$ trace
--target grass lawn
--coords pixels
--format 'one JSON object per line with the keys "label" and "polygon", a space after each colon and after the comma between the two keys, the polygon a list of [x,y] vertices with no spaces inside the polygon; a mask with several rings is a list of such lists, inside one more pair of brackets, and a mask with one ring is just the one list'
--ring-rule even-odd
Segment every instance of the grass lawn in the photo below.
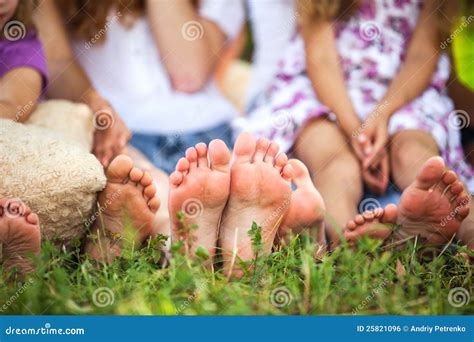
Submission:
{"label": "grass lawn", "polygon": [[[342,246],[319,261],[314,260],[314,248],[307,237],[301,236],[294,239],[289,245],[275,250],[270,256],[257,258],[241,280],[229,280],[220,271],[210,272],[202,266],[202,259],[193,261],[176,253],[180,246],[174,246],[172,262],[165,268],[159,266],[160,251],[155,247],[162,242],[158,239],[150,242],[147,248],[135,250],[129,246],[124,249],[123,255],[111,264],[95,264],[77,250],[71,253],[44,244],[37,273],[20,281],[7,283],[2,280],[0,294],[1,314],[39,315],[62,314],[177,315],[250,315],[385,314],[424,314],[428,315],[451,314],[474,314],[474,302],[468,298],[473,291],[473,267],[468,265],[461,257],[453,255],[449,249],[440,256],[432,257],[429,252],[421,253],[414,243],[402,251],[383,251],[379,242],[367,239],[360,242],[356,253],[346,246]],[[254,248],[259,250],[258,235],[254,240]]]}

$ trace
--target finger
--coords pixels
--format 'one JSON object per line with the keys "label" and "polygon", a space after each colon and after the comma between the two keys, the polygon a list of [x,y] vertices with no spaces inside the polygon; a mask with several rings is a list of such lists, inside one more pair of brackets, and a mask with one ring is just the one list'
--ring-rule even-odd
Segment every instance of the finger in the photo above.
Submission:
{"label": "finger", "polygon": [[380,147],[374,145],[374,147],[373,154],[365,159],[364,160],[363,167],[367,169],[371,166],[377,166],[386,155],[387,155],[386,150],[384,146]]}
{"label": "finger", "polygon": [[364,156],[370,156],[373,152],[373,148],[372,143],[369,138],[365,134],[361,134],[360,136],[359,134],[358,140],[360,144],[362,152],[363,152]]}

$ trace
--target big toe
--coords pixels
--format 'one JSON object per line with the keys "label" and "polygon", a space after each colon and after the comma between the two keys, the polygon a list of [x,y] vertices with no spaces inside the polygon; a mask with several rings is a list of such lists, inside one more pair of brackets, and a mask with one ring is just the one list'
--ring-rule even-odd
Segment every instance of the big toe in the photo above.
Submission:
{"label": "big toe", "polygon": [[119,155],[112,161],[107,169],[106,175],[109,182],[118,183],[122,183],[127,180],[131,171],[133,167],[133,162],[131,158],[125,155]]}
{"label": "big toe", "polygon": [[293,180],[294,182],[298,187],[303,186],[307,186],[312,185],[312,182],[310,174],[308,169],[304,163],[299,160],[295,159],[289,159],[288,164],[292,165],[293,171]]}
{"label": "big toe", "polygon": [[422,167],[417,176],[417,187],[424,190],[427,190],[442,180],[446,167],[444,162],[442,158],[438,156],[431,158],[427,161],[425,163]]}
{"label": "big toe", "polygon": [[256,139],[251,133],[244,132],[239,135],[234,146],[234,156],[235,162],[243,163],[250,162],[252,159],[256,149]]}
{"label": "big toe", "polygon": [[226,144],[221,139],[212,140],[209,144],[209,148],[208,149],[210,161],[212,169],[225,172],[229,170],[229,165],[231,157],[230,151]]}
{"label": "big toe", "polygon": [[381,217],[381,221],[382,223],[395,224],[397,220],[398,214],[398,208],[397,206],[393,204],[388,204],[384,209],[383,216]]}

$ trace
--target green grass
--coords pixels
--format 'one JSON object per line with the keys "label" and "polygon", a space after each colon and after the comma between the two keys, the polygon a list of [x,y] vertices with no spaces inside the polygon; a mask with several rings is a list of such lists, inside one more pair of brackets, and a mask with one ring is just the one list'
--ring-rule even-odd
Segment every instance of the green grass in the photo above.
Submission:
{"label": "green grass", "polygon": [[[250,315],[381,314],[474,314],[474,300],[459,307],[451,306],[448,300],[450,289],[461,287],[472,293],[473,287],[473,269],[462,258],[446,252],[429,260],[420,257],[421,253],[412,245],[401,251],[382,251],[379,241],[361,240],[356,252],[344,245],[317,262],[314,258],[314,246],[307,237],[301,236],[292,240],[288,246],[281,247],[268,256],[261,256],[254,260],[243,278],[239,280],[230,280],[219,270],[212,272],[203,267],[203,257],[194,261],[178,253],[179,245],[173,248],[173,259],[167,268],[159,267],[159,239],[150,242],[148,246],[140,250],[135,250],[129,246],[124,249],[123,255],[111,264],[97,264],[80,253],[79,248],[71,253],[45,244],[38,264],[38,271],[21,282],[0,282],[0,314],[92,314],[173,315],[177,314],[194,315]],[[254,247],[258,250],[260,239],[258,230],[253,229]]]}

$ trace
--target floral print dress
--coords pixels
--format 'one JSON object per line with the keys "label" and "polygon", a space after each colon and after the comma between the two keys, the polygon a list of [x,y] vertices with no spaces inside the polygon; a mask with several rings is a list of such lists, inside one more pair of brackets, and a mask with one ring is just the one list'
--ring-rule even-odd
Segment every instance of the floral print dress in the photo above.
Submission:
{"label": "floral print dress", "polygon": [[[337,46],[349,96],[360,119],[364,120],[380,106],[385,105],[381,101],[391,81],[397,74],[402,64],[422,6],[422,0],[363,0],[359,9],[348,21],[335,23]],[[258,135],[277,141],[284,151],[290,151],[301,128],[310,120],[323,116],[335,117],[317,98],[307,75],[305,65],[304,42],[297,34],[292,41],[285,57],[280,63],[278,72],[271,87],[257,99],[247,117],[239,119],[235,124],[237,131],[249,130]],[[464,155],[460,140],[460,131],[468,119],[465,112],[456,111],[446,92],[446,84],[450,71],[449,58],[443,54],[439,60],[437,68],[427,89],[417,98],[400,109],[391,116],[388,129],[390,135],[405,130],[420,130],[430,133],[436,141],[442,156],[450,167],[454,169],[466,183],[471,192],[474,193],[474,172],[464,161]]]}

